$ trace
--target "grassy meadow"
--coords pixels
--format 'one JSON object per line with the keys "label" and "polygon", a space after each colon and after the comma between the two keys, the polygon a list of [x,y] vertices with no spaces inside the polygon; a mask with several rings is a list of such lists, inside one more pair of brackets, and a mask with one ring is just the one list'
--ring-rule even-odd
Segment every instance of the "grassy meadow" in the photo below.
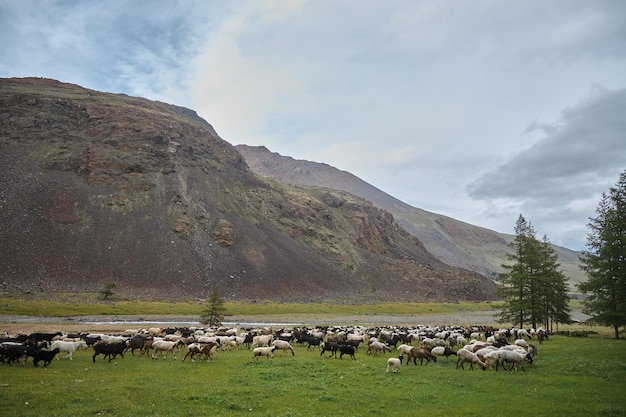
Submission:
{"label": "grassy meadow", "polygon": [[[404,365],[398,374],[386,373],[386,361],[392,354],[375,357],[366,355],[364,346],[356,354],[357,360],[320,357],[319,351],[296,345],[296,355],[278,353],[275,359],[254,361],[250,350],[218,351],[212,361],[182,362],[186,350],[179,351],[177,360],[127,354],[109,363],[99,356],[92,362],[92,349],[74,352],[74,361],[66,359],[54,360],[48,368],[34,368],[30,359],[25,366],[0,364],[0,401],[5,416],[189,416],[206,415],[229,416],[417,416],[469,416],[522,413],[531,416],[609,416],[626,415],[626,352],[624,340],[610,340],[611,329],[563,326],[562,330],[592,330],[600,332],[584,337],[551,336],[549,341],[538,346],[539,353],[534,365],[525,365],[525,371],[506,371],[455,369],[455,356],[425,365]],[[1,300],[4,314],[25,314],[59,316],[90,314],[157,314],[153,310],[169,306],[169,314],[198,316],[201,303],[133,303],[121,300],[106,303],[69,301],[21,303],[9,298]],[[332,306],[336,314],[421,314],[494,309],[490,303],[428,304]],[[259,303],[248,304],[226,303],[229,314],[318,314],[329,309],[328,305]],[[68,313],[68,303],[75,306]]]}
{"label": "grassy meadow", "polygon": [[[88,294],[68,295],[61,294],[54,296],[55,300],[30,299],[7,297],[0,297],[0,314],[15,315],[65,317],[73,316],[124,315],[177,315],[200,316],[202,308],[206,305],[206,301],[193,300],[172,302],[162,301],[144,301],[117,299],[102,301],[97,294]],[[422,303],[385,303],[354,305],[349,304],[309,303],[305,304],[291,303],[279,303],[267,301],[245,302],[225,301],[224,306],[226,315],[324,314],[330,312],[335,315],[416,314],[431,314],[470,311],[487,311],[495,308],[498,304],[494,302]]]}
{"label": "grassy meadow", "polygon": [[540,347],[535,365],[525,365],[526,371],[491,371],[455,369],[455,357],[426,365],[404,365],[398,374],[385,373],[387,355],[376,357],[366,355],[363,346],[356,355],[357,359],[320,358],[319,351],[308,351],[306,347],[297,346],[295,355],[279,353],[274,359],[253,360],[250,350],[218,351],[212,361],[183,362],[184,350],[178,354],[178,360],[134,356],[129,353],[109,363],[100,356],[92,363],[91,350],[74,352],[74,361],[66,359],[54,360],[48,368],[34,368],[30,360],[25,367],[0,364],[0,401],[6,416],[122,416],[155,415],[168,417],[202,415],[237,416],[361,416],[390,415],[467,416],[488,415],[497,410],[535,416],[614,416],[626,414],[626,357],[624,342],[601,338],[554,336]]}

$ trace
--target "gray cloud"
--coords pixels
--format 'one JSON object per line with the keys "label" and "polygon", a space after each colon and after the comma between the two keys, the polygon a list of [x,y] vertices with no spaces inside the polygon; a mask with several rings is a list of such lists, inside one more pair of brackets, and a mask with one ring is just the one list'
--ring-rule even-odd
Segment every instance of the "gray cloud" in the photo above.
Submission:
{"label": "gray cloud", "polygon": [[[610,90],[597,86],[581,102],[562,111],[560,119],[551,123],[533,122],[527,131],[539,131],[544,135],[541,139],[515,155],[492,171],[485,174],[469,185],[467,190],[470,197],[488,202],[492,211],[502,210],[510,212],[516,209],[537,220],[539,224],[558,230],[559,225],[570,240],[575,236],[579,242],[583,240],[585,226],[599,200],[600,193],[613,186],[626,166],[626,89]],[[501,202],[516,201],[512,207]],[[580,248],[580,244],[574,245],[571,240],[566,243]],[[576,228],[577,233],[566,230]]]}
{"label": "gray cloud", "polygon": [[544,138],[517,154],[493,171],[483,176],[468,186],[468,192],[471,197],[479,199],[509,198],[539,201],[549,199],[558,203],[566,203],[572,199],[588,197],[598,190],[598,185],[605,185],[608,176],[613,182],[626,165],[626,89],[610,91],[597,86],[589,96],[577,105],[562,111],[560,120],[550,123],[532,123],[530,130],[540,129],[544,134]]}

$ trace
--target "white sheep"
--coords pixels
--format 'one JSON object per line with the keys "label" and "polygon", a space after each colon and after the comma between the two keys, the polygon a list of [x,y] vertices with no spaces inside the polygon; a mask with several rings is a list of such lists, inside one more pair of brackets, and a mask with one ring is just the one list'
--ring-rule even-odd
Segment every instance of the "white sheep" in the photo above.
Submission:
{"label": "white sheep", "polygon": [[484,356],[488,353],[498,349],[499,348],[497,348],[493,346],[487,346],[477,350],[475,353],[481,360],[485,361],[485,360]]}
{"label": "white sheep", "polygon": [[523,364],[524,360],[532,364],[533,360],[530,354],[527,353],[523,354],[518,351],[511,351],[503,350],[499,357],[499,362],[505,370],[505,363],[512,363],[510,370],[511,371],[515,368],[517,371],[517,366],[521,365],[523,371],[525,370]]}
{"label": "white sheep", "polygon": [[382,352],[384,354],[386,351],[391,352],[391,348],[382,342],[376,341],[369,344],[366,354],[371,354],[376,356],[380,353]]}
{"label": "white sheep", "polygon": [[295,351],[294,349],[289,342],[283,340],[277,339],[272,342],[272,346],[273,346],[278,349],[283,350],[283,353],[286,353],[287,350],[291,351],[293,357],[295,355]]}
{"label": "white sheep", "polygon": [[520,339],[516,339],[514,343],[516,345],[522,347],[526,349],[528,348],[528,344],[525,339],[521,338]]}
{"label": "white sheep", "polygon": [[388,373],[390,369],[391,369],[393,373],[395,373],[399,371],[403,360],[403,355],[399,355],[398,358],[389,358],[387,362],[387,367],[386,372]]}
{"label": "white sheep", "polygon": [[253,349],[253,358],[256,358],[257,362],[260,356],[266,356],[267,359],[270,359],[270,357],[275,357],[275,353],[274,352],[276,348],[276,346],[271,346],[273,347],[257,347]]}
{"label": "white sheep", "polygon": [[457,350],[457,361],[456,368],[458,369],[459,363],[464,371],[464,368],[463,364],[466,362],[470,362],[470,370],[472,370],[474,364],[478,364],[484,371],[486,368],[485,363],[481,361],[479,357],[473,352],[464,348]]}
{"label": "white sheep", "polygon": [[226,340],[221,344],[222,350],[229,350],[229,351],[234,349],[237,350],[238,348],[237,342],[234,340]]}
{"label": "white sheep", "polygon": [[159,351],[162,352],[163,359],[165,360],[168,352],[171,352],[175,361],[177,359],[175,352],[176,347],[186,344],[182,340],[176,341],[156,340],[158,341],[153,341],[152,346],[153,352],[152,359],[157,359],[158,353]]}
{"label": "white sheep", "polygon": [[406,344],[402,344],[396,348],[400,353],[400,354],[405,355],[405,354],[408,355],[413,347],[413,346]]}

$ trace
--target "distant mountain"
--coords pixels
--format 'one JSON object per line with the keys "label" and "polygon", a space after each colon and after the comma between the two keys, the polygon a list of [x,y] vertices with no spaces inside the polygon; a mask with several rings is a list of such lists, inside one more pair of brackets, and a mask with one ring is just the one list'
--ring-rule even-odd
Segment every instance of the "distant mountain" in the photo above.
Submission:
{"label": "distant mountain", "polygon": [[129,298],[187,299],[208,297],[216,284],[222,297],[235,300],[362,303],[384,301],[494,300],[496,284],[476,272],[444,264],[426,250],[417,238],[398,226],[389,212],[347,192],[325,188],[291,186],[257,176],[249,168],[239,151],[216,134],[215,130],[192,110],[126,95],[103,93],[45,78],[0,79],[0,279],[0,294],[54,298],[57,294],[95,292],[114,282],[116,295]]}
{"label": "distant mountain", "polygon": [[[375,206],[390,212],[402,227],[421,241],[429,252],[442,261],[450,265],[472,270],[493,279],[502,271],[501,264],[507,263],[506,254],[511,251],[507,244],[515,237],[497,232],[413,207],[389,195],[348,172],[339,170],[326,164],[295,159],[272,152],[263,146],[236,145],[236,148],[240,151],[251,170],[261,176],[288,184],[303,186],[325,187],[348,192],[371,202]],[[554,246],[563,270],[571,284],[583,281],[587,278],[578,267],[578,258],[581,253],[562,247]]]}

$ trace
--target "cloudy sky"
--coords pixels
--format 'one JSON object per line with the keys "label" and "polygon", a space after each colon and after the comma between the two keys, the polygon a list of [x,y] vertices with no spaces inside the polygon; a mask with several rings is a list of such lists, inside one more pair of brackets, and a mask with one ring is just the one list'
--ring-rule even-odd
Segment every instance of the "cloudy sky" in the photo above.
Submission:
{"label": "cloudy sky", "polygon": [[102,91],[126,93],[192,108],[213,125],[222,138],[234,144],[264,145],[272,151],[299,159],[323,162],[349,172],[413,206],[510,234],[520,213],[554,243],[574,249],[585,249],[588,218],[594,215],[602,192],[615,185],[626,166],[626,1],[620,0],[440,0],[296,0],[102,1],[0,0],[0,77],[48,77]]}

